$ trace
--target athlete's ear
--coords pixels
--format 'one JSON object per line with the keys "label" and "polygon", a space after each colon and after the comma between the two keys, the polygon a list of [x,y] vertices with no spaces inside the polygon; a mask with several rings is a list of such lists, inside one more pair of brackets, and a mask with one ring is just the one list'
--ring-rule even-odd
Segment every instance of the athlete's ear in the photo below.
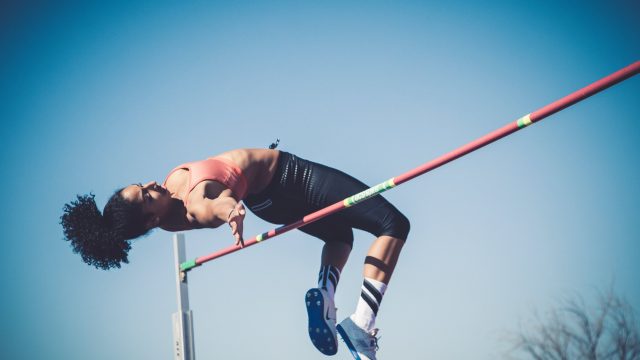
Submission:
{"label": "athlete's ear", "polygon": [[160,222],[160,220],[159,216],[152,216],[147,220],[146,225],[145,223],[147,229],[152,229],[158,226]]}

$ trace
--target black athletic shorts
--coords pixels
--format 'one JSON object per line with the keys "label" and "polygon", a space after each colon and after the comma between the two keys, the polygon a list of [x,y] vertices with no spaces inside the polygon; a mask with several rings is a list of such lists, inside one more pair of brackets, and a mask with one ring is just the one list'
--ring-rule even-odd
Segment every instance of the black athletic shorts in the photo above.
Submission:
{"label": "black athletic shorts", "polygon": [[[351,176],[338,170],[300,158],[292,154],[281,151],[278,160],[277,169],[271,182],[261,193],[248,195],[243,201],[255,215],[268,222],[281,225],[293,223],[312,213],[365,190],[370,187]],[[354,228],[366,231],[378,237],[384,235],[406,240],[410,227],[408,219],[383,197],[379,195],[300,228],[301,231],[327,242],[343,242],[352,247]]]}

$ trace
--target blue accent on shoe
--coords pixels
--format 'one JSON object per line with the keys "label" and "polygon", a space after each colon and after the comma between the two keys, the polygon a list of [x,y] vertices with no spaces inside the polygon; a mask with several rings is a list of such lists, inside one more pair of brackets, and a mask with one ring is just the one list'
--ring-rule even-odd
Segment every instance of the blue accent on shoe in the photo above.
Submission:
{"label": "blue accent on shoe", "polygon": [[355,360],[361,360],[361,359],[354,345],[353,345],[345,331],[339,323],[337,326],[337,330],[340,335],[344,341]]}
{"label": "blue accent on shoe", "polygon": [[305,300],[308,316],[308,329],[310,338],[314,346],[321,352],[326,355],[335,355],[337,352],[337,340],[330,326],[325,319],[325,304],[323,296],[320,290],[321,289],[313,288],[308,290],[305,296]]}

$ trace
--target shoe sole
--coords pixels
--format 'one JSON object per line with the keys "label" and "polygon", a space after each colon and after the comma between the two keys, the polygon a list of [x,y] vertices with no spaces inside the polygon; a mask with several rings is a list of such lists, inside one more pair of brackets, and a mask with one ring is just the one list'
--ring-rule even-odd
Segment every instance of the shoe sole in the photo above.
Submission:
{"label": "shoe sole", "polygon": [[355,360],[361,360],[361,358],[358,353],[353,344],[350,340],[343,327],[339,324],[337,326],[337,331],[340,335],[341,337],[344,341]]}
{"label": "shoe sole", "polygon": [[308,322],[309,336],[314,346],[321,352],[326,355],[335,355],[337,352],[337,337],[329,324],[325,320],[325,306],[324,299],[319,289],[310,289],[305,296],[305,300],[308,316]]}

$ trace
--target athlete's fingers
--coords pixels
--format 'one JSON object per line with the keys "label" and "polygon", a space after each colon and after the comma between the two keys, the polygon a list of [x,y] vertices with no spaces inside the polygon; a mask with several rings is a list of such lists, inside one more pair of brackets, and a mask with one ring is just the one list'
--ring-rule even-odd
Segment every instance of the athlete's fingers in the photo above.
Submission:
{"label": "athlete's fingers", "polygon": [[240,246],[242,249],[244,246],[244,242],[242,238],[239,234],[235,234],[235,238],[236,240],[235,244],[236,246]]}
{"label": "athlete's fingers", "polygon": [[244,247],[243,233],[243,229],[242,222],[239,222],[237,225],[235,234],[239,239],[242,248],[243,247]]}
{"label": "athlete's fingers", "polygon": [[236,246],[244,247],[244,242],[242,234],[243,232],[243,221],[246,211],[243,204],[239,202],[234,207],[234,208],[229,215],[229,224],[231,228],[235,241]]}

